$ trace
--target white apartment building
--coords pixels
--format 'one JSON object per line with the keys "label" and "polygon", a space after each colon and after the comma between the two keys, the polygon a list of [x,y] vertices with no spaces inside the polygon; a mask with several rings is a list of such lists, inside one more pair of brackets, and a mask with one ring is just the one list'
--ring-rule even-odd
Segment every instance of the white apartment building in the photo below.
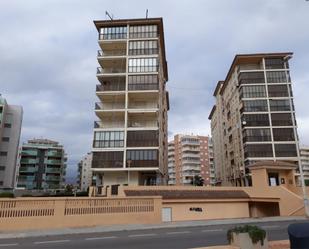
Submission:
{"label": "white apartment building", "polygon": [[81,191],[87,191],[88,187],[91,186],[92,182],[92,172],[91,168],[92,162],[92,154],[91,152],[86,154],[83,158],[78,164],[78,180],[77,182]]}
{"label": "white apartment building", "polygon": [[92,169],[96,179],[96,186],[119,184],[138,185],[155,185],[167,183],[167,113],[169,106],[168,93],[165,86],[168,79],[167,66],[165,55],[164,35],[162,18],[150,18],[146,19],[108,20],[94,22],[99,34],[99,49],[97,58],[100,66],[97,70],[97,76],[99,83],[96,88],[96,94],[99,100],[95,105],[95,113],[98,119],[94,125],[94,131]]}

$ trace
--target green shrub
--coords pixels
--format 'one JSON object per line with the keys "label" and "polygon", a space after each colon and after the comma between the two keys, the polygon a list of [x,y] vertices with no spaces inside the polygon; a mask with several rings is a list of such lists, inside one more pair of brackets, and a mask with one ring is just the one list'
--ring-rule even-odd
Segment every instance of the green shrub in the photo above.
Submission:
{"label": "green shrub", "polygon": [[266,236],[266,231],[262,229],[257,226],[250,225],[246,225],[244,226],[240,226],[232,228],[227,231],[227,238],[230,244],[233,240],[232,233],[240,234],[238,233],[248,233],[250,238],[253,244],[259,243],[257,242],[260,241],[262,246],[264,244],[264,240]]}
{"label": "green shrub", "polygon": [[10,192],[4,192],[0,193],[0,198],[14,198],[14,194]]}
{"label": "green shrub", "polygon": [[305,186],[309,186],[309,179],[305,179]]}

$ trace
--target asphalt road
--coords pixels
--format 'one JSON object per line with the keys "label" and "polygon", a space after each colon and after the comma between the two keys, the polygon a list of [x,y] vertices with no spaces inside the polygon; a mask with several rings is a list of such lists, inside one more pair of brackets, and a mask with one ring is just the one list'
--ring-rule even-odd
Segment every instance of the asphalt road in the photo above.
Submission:
{"label": "asphalt road", "polygon": [[[110,249],[138,249],[142,248],[151,249],[184,249],[200,247],[204,246],[221,245],[227,244],[226,235],[227,230],[236,225],[213,225],[209,226],[171,228],[131,231],[97,233],[72,235],[38,237],[15,239],[0,239],[0,248],[9,248],[36,249],[40,248],[47,249]],[[287,228],[291,221],[280,221],[276,222],[272,222],[258,223],[257,225],[265,229],[269,240],[279,240],[288,239]]]}

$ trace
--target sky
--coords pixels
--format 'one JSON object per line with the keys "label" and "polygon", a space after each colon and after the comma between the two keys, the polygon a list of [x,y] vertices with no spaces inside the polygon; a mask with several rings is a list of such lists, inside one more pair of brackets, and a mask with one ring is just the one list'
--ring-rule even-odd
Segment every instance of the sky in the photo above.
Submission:
{"label": "sky", "polygon": [[77,163],[91,148],[93,134],[94,104],[97,100],[95,95],[97,58],[96,54],[99,47],[97,41],[98,35],[92,20],[106,20],[105,10],[115,19],[132,18],[144,18],[147,8],[149,17],[163,17],[165,33],[166,53],[169,72],[169,79],[167,86],[170,96],[170,110],[168,114],[168,129],[170,138],[177,133],[210,135],[209,113],[215,101],[212,95],[217,82],[224,79],[235,55],[243,53],[276,52],[295,52],[290,64],[300,144],[309,145],[309,113],[308,109],[309,77],[309,1],[303,0],[139,0],[26,0],[0,0],[0,92],[9,104],[22,105],[24,110],[21,143],[33,138],[46,138],[58,141],[63,144],[68,155],[68,175],[71,180],[77,174]]}

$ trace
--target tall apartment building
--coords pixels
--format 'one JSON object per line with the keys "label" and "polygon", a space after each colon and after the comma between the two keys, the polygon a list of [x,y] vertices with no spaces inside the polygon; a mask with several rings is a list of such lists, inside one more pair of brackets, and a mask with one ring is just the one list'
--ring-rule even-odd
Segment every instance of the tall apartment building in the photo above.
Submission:
{"label": "tall apartment building", "polygon": [[307,184],[309,185],[309,147],[307,146],[301,146],[300,149],[300,158],[303,171],[304,178]]}
{"label": "tall apartment building", "polygon": [[166,184],[167,178],[167,112],[169,108],[168,92],[165,85],[168,79],[167,66],[165,54],[163,23],[162,18],[151,18],[147,19],[107,20],[94,22],[99,34],[99,49],[97,58],[100,66],[97,70],[97,76],[99,83],[96,88],[96,94],[100,101],[95,104],[95,113],[98,119],[94,124],[93,155],[92,165],[97,185],[127,184],[134,185],[143,185]]}
{"label": "tall apartment building", "polygon": [[204,185],[215,185],[215,171],[214,167],[212,145],[211,138],[205,136],[183,135],[178,134],[174,136],[174,140],[169,142],[168,147],[168,170],[169,178],[168,185],[192,185],[195,176],[201,176],[204,181]]}
{"label": "tall apartment building", "polygon": [[86,154],[83,158],[78,164],[78,177],[77,182],[80,190],[83,191],[87,191],[88,187],[91,186],[92,182],[92,172],[91,168],[92,162],[92,154],[91,152]]}
{"label": "tall apartment building", "polygon": [[43,189],[47,190],[52,189],[60,189],[64,187],[65,178],[66,170],[66,164],[67,158],[63,146],[58,143],[58,142],[46,139],[33,139],[27,141],[29,142],[23,144],[20,150],[20,160],[18,172],[18,180],[17,187],[29,189],[29,190],[36,189]]}
{"label": "tall apartment building", "polygon": [[23,115],[23,111],[21,106],[11,105],[7,104],[6,100],[0,95],[0,188],[15,188],[16,173],[16,169],[18,153],[18,149],[21,131],[22,119]]}
{"label": "tall apartment building", "polygon": [[266,53],[264,54],[250,54],[236,55],[224,81],[219,81],[214,92],[216,103],[210,114],[212,135],[214,144],[216,171],[217,180],[224,185],[250,185],[250,174],[248,169],[248,165],[260,160],[272,160],[289,161],[299,166],[299,150],[297,130],[289,65],[288,61],[292,57],[292,53]]}

